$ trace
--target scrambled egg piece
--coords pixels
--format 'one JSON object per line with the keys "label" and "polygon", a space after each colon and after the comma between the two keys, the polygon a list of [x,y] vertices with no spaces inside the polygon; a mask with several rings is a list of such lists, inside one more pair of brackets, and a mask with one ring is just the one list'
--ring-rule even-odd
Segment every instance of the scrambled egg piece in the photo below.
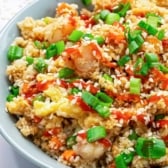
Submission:
{"label": "scrambled egg piece", "polygon": [[58,87],[59,86],[53,86],[51,87],[50,87],[46,90],[44,92],[45,96],[50,97],[51,100],[55,102],[56,102],[62,97],[68,96],[67,95],[66,89]]}

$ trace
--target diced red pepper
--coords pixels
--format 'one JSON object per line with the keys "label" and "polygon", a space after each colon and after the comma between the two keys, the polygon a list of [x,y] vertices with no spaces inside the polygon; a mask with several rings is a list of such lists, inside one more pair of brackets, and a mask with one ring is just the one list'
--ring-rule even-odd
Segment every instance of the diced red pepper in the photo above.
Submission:
{"label": "diced red pepper", "polygon": [[115,115],[117,120],[123,119],[125,122],[129,122],[129,121],[132,117],[132,113],[128,112],[123,112],[123,113],[120,111],[114,111],[111,113]]}
{"label": "diced red pepper", "polygon": [[36,85],[31,85],[27,83],[24,83],[22,87],[22,94],[24,94],[25,98],[29,98],[33,96],[34,94],[38,93],[38,91],[36,87]]}
{"label": "diced red pepper", "polygon": [[168,49],[168,39],[163,39],[162,41],[162,45],[164,49]]}
{"label": "diced red pepper", "polygon": [[81,14],[80,17],[82,20],[88,20],[90,17],[89,16],[85,14]]}
{"label": "diced red pepper", "polygon": [[111,141],[109,139],[105,138],[101,139],[97,141],[102,144],[107,148],[111,147],[112,145]]}
{"label": "diced red pepper", "polygon": [[70,96],[68,97],[70,101],[71,100],[75,99],[76,100],[76,104],[80,107],[85,111],[94,112],[94,110],[82,100],[83,99],[79,96],[70,95]]}
{"label": "diced red pepper", "polygon": [[156,127],[159,128],[168,127],[168,120],[164,119],[159,119],[161,120],[156,121]]}
{"label": "diced red pepper", "polygon": [[[137,114],[136,116],[137,120],[145,125],[146,125],[152,122],[151,119],[152,118],[150,118],[149,117],[145,114]],[[149,121],[148,119],[148,118],[149,118]]]}
{"label": "diced red pepper", "polygon": [[48,89],[49,85],[53,84],[55,82],[52,80],[47,80],[49,81],[45,80],[47,81],[41,81],[36,83],[36,87],[37,91],[41,92],[47,89]]}
{"label": "diced red pepper", "polygon": [[116,99],[120,101],[133,102],[139,102],[140,101],[140,97],[141,96],[132,94],[126,93],[124,94],[118,94],[116,98]]}
{"label": "diced red pepper", "polygon": [[80,132],[76,135],[78,136],[82,139],[86,139],[87,135],[86,136],[86,132]]}
{"label": "diced red pepper", "polygon": [[59,127],[54,127],[56,128],[52,128],[47,130],[43,132],[43,136],[48,137],[53,136],[51,135],[56,135],[61,132],[61,128]]}
{"label": "diced red pepper", "polygon": [[33,122],[36,123],[40,123],[42,119],[41,117],[35,116],[34,115]]}
{"label": "diced red pepper", "polygon": [[150,102],[154,103],[159,101],[162,97],[157,95],[152,95],[154,96],[150,96],[148,100]]}

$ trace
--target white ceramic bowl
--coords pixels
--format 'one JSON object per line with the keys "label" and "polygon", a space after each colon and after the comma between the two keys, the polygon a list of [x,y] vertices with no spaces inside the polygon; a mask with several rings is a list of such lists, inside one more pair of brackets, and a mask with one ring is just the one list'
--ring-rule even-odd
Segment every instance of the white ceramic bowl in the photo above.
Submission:
{"label": "white ceramic bowl", "polygon": [[[31,142],[22,136],[19,132],[15,126],[15,119],[5,111],[5,105],[6,97],[8,93],[8,87],[9,83],[8,82],[7,77],[5,74],[6,68],[8,63],[6,55],[7,55],[7,50],[10,45],[14,39],[16,37],[19,35],[19,31],[16,24],[27,16],[30,16],[36,19],[41,18],[47,16],[54,16],[55,10],[55,8],[60,1],[61,3],[61,0],[35,0],[33,3],[26,7],[15,16],[14,16],[0,33],[0,83],[1,81],[0,88],[0,132],[7,141],[24,156],[29,160],[41,168],[64,168],[68,167],[58,162],[43,152]],[[77,3],[81,8],[82,6],[81,0],[64,0],[65,2],[72,3]]]}

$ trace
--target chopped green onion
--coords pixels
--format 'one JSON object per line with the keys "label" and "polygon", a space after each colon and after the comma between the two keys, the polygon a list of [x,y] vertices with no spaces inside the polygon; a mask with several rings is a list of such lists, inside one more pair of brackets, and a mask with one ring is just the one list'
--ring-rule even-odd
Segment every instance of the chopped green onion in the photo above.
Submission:
{"label": "chopped green onion", "polygon": [[108,74],[103,74],[103,78],[108,81],[113,82],[113,78]]}
{"label": "chopped green onion", "polygon": [[144,76],[148,75],[148,73],[150,69],[150,65],[148,63],[144,63],[143,65],[142,63],[142,66],[140,70],[140,74]]}
{"label": "chopped green onion", "polygon": [[101,45],[105,43],[105,39],[101,36],[97,36],[93,38],[95,39],[93,40],[96,40],[99,45]]}
{"label": "chopped green onion", "polygon": [[136,62],[134,66],[134,70],[135,74],[139,74],[141,72],[139,72],[143,64],[143,59],[139,57]]}
{"label": "chopped green onion", "polygon": [[97,98],[102,101],[106,103],[111,103],[109,104],[113,103],[114,100],[109,96],[105,93],[103,92],[98,92],[96,95]]}
{"label": "chopped green onion", "polygon": [[83,4],[87,6],[91,4],[92,2],[92,0],[82,0]]}
{"label": "chopped green onion", "polygon": [[131,32],[129,30],[128,33],[128,41],[129,43],[133,40],[139,35],[141,35],[142,31],[140,30],[135,30]]}
{"label": "chopped green onion", "polygon": [[165,116],[165,114],[159,114],[155,116],[154,120],[157,121],[164,118]]}
{"label": "chopped green onion", "polygon": [[110,106],[106,103],[102,103],[101,100],[98,105],[93,108],[96,112],[97,110],[97,112],[101,117],[105,118],[109,117],[110,113],[109,107],[107,106]]}
{"label": "chopped green onion", "polygon": [[10,91],[15,97],[19,95],[19,87],[17,86],[12,86],[10,89]]}
{"label": "chopped green onion", "polygon": [[65,45],[64,41],[59,41],[57,42],[52,44],[47,48],[46,53],[46,58],[48,59],[55,56],[60,55],[65,49]]}
{"label": "chopped green onion", "polygon": [[132,132],[128,137],[130,140],[137,140],[139,136],[138,135],[135,131],[134,129]]}
{"label": "chopped green onion", "polygon": [[136,51],[137,53],[137,51],[139,48],[139,46],[136,41],[131,41],[133,42],[129,43],[128,48],[129,48],[129,52],[130,54],[134,54]]}
{"label": "chopped green onion", "polygon": [[134,41],[138,44],[139,48],[141,47],[144,42],[144,41],[143,37],[139,34],[137,34],[137,35],[134,39]]}
{"label": "chopped green onion", "polygon": [[157,159],[158,159],[166,155],[166,146],[163,140],[155,138],[145,138],[139,137],[141,138],[138,138],[135,148],[136,151],[138,155],[144,158]]}
{"label": "chopped green onion", "polygon": [[110,11],[108,10],[102,10],[100,13],[100,19],[105,20],[108,14],[110,14]]}
{"label": "chopped green onion", "polygon": [[90,143],[94,142],[98,140],[106,137],[107,135],[105,127],[101,126],[96,126],[91,128],[86,132],[87,136],[87,141]]}
{"label": "chopped green onion", "polygon": [[129,55],[124,55],[126,56],[121,57],[118,62],[117,62],[119,66],[123,66],[132,59],[131,58]]}
{"label": "chopped green onion", "polygon": [[75,94],[77,94],[82,91],[77,88],[72,88],[70,92],[70,93],[74,95]]}
{"label": "chopped green onion", "polygon": [[69,36],[68,39],[73,42],[76,42],[80,40],[84,33],[82,31],[78,30],[74,30]]}
{"label": "chopped green onion", "polygon": [[130,81],[130,93],[133,94],[140,94],[141,86],[141,79],[137,78],[131,78]]}
{"label": "chopped green onion", "polygon": [[111,25],[115,22],[120,20],[120,15],[116,13],[109,13],[106,18],[105,21],[105,23]]}
{"label": "chopped green onion", "polygon": [[147,23],[152,26],[154,27],[158,27],[158,23],[160,22],[160,18],[157,16],[152,15],[148,15],[147,19]]}
{"label": "chopped green onion", "polygon": [[18,46],[10,46],[8,50],[7,56],[9,61],[13,61],[17,59],[20,59],[23,55],[23,48],[22,48]]}
{"label": "chopped green onion", "polygon": [[59,79],[60,78],[68,78],[74,75],[74,70],[67,67],[63,68],[58,72]]}
{"label": "chopped green onion", "polygon": [[115,160],[115,162],[116,168],[127,168],[127,165],[122,155],[121,154],[119,155],[114,158]]}
{"label": "chopped green onion", "polygon": [[123,9],[124,5],[124,4],[121,3],[113,9],[113,12],[117,13]]}
{"label": "chopped green onion", "polygon": [[86,40],[92,40],[94,37],[92,34],[88,33],[85,34],[81,37]]}
{"label": "chopped green onion", "polygon": [[152,53],[146,53],[145,56],[146,62],[150,64],[150,63],[157,62],[159,61],[158,56],[156,54]]}
{"label": "chopped green onion", "polygon": [[43,58],[39,58],[35,60],[34,68],[37,72],[42,73],[44,73],[46,71],[47,67],[48,66]]}
{"label": "chopped green onion", "polygon": [[125,17],[125,16],[127,12],[130,8],[131,6],[129,2],[125,4],[124,3],[123,7],[118,13],[121,17]]}
{"label": "chopped green onion", "polygon": [[158,62],[153,62],[151,63],[150,64],[150,68],[156,68],[163,72],[164,73],[168,73],[168,67],[167,67],[162,64]]}
{"label": "chopped green onion", "polygon": [[15,96],[13,94],[9,94],[6,99],[9,103],[10,102],[13,101],[13,100]]}
{"label": "chopped green onion", "polygon": [[131,152],[127,153],[124,152],[121,154],[126,164],[128,164],[132,162],[135,152]]}
{"label": "chopped green onion", "polygon": [[64,41],[57,41],[59,42],[55,43],[55,46],[57,50],[57,55],[60,55],[65,49],[65,45]]}
{"label": "chopped green onion", "polygon": [[168,67],[167,67],[162,64],[161,63],[159,67],[160,71],[162,71],[164,73],[168,73]]}
{"label": "chopped green onion", "polygon": [[148,33],[148,34],[152,35],[156,35],[158,31],[157,28],[156,28],[142,20],[137,24],[142,28],[145,29]]}
{"label": "chopped green onion", "polygon": [[27,55],[26,60],[29,66],[30,65],[34,63],[34,58],[30,56],[28,56]]}
{"label": "chopped green onion", "polygon": [[71,136],[66,139],[66,144],[68,148],[73,148],[71,147],[77,143],[76,138],[76,136]]}
{"label": "chopped green onion", "polygon": [[146,30],[148,29],[148,25],[145,21],[141,20],[138,24],[138,26]]}
{"label": "chopped green onion", "polygon": [[93,19],[97,24],[99,22],[100,18],[100,13],[96,13],[98,14],[94,15]]}
{"label": "chopped green onion", "polygon": [[95,96],[90,93],[86,91],[85,90],[82,94],[82,98],[86,104],[87,104],[93,108],[93,109],[97,111],[99,115],[105,118],[109,116],[110,115],[110,111],[108,107]]}
{"label": "chopped green onion", "polygon": [[148,33],[148,34],[152,35],[156,35],[158,32],[157,28],[154,27],[150,25],[149,24],[146,30]]}
{"label": "chopped green onion", "polygon": [[34,44],[38,49],[42,49],[43,47],[41,42],[37,40],[35,42],[34,40]]}
{"label": "chopped green onion", "polygon": [[157,37],[159,40],[163,40],[163,39],[165,36],[165,30],[163,29],[159,31],[158,32]]}

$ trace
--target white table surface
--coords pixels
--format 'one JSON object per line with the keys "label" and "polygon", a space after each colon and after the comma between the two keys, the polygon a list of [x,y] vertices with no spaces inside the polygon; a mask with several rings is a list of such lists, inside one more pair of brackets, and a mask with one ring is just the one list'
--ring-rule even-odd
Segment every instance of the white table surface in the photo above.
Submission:
{"label": "white table surface", "polygon": [[[24,158],[14,150],[12,146],[7,143],[4,138],[0,135],[0,168],[38,168],[38,167],[34,165]],[[0,0],[0,30],[3,28],[10,18],[14,16],[18,11],[33,0]]]}

